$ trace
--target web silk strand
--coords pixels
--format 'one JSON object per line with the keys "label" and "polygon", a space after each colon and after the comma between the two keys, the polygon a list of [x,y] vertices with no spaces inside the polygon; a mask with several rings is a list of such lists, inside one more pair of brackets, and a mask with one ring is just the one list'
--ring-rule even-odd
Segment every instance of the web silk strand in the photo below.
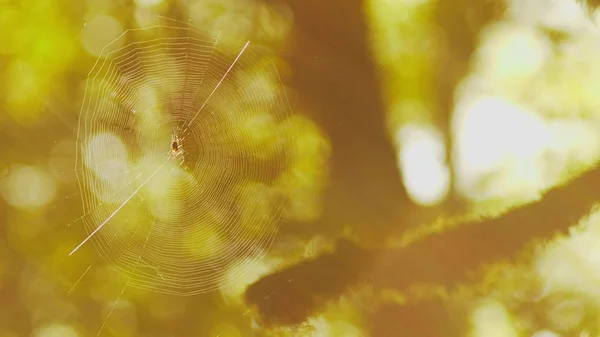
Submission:
{"label": "web silk strand", "polygon": [[250,43],[248,40],[228,69],[223,76],[209,95],[197,112],[190,120],[187,124],[188,124],[188,127],[184,130],[184,134],[186,132],[189,127],[195,119],[200,113],[213,95],[225,79],[234,66],[242,55]]}
{"label": "web silk strand", "polygon": [[148,183],[152,177],[154,177],[159,170],[167,163],[168,159],[164,162],[140,185],[117,209],[85,239],[76,247],[69,253],[69,257],[73,254],[78,250],[91,238],[101,229],[103,228],[105,224],[109,222],[132,198],[138,193],[140,189]]}

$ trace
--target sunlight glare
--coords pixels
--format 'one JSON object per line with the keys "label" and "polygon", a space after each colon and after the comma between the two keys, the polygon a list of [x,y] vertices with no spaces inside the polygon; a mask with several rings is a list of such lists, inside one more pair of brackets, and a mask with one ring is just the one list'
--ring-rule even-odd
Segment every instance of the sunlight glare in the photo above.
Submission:
{"label": "sunlight glare", "polygon": [[[578,29],[585,25],[589,25],[585,11],[580,1],[570,0],[566,1],[558,0],[510,0],[510,4],[509,8],[511,16],[522,22],[536,25],[540,25],[551,28],[568,32]],[[539,9],[544,7],[544,11]]]}
{"label": "sunlight glare", "polygon": [[531,77],[540,71],[551,55],[551,46],[545,37],[535,30],[531,28],[505,23],[498,23],[493,25],[485,31],[484,35],[483,44],[478,48],[477,53],[478,67],[489,81],[510,85],[516,81],[520,82]]}
{"label": "sunlight glare", "polygon": [[512,318],[504,306],[500,303],[492,300],[488,300],[481,304],[472,314],[471,321],[472,326],[471,336],[476,337],[518,337],[519,334],[513,324]]}
{"label": "sunlight glare", "polygon": [[[537,116],[505,100],[495,97],[479,97],[467,96],[458,106],[453,122],[456,153],[454,157],[455,167],[457,171],[457,183],[467,195],[474,188],[473,184],[483,175],[496,171],[509,165],[512,183],[527,184],[533,184],[537,186],[539,178],[536,169],[537,161],[547,147],[550,140],[550,133],[544,120]],[[510,188],[509,185],[502,188]]]}
{"label": "sunlight glare", "polygon": [[[535,260],[535,267],[539,276],[547,282],[550,291],[570,291],[575,288],[579,292],[588,294],[592,297],[597,299],[600,294],[597,283],[600,279],[600,247],[597,243],[600,236],[600,212],[594,212],[589,217],[582,219],[582,224],[586,225],[583,231],[572,233],[570,240],[560,240],[551,245]],[[600,305],[600,299],[596,301]]]}
{"label": "sunlight glare", "polygon": [[416,202],[422,205],[430,206],[441,202],[446,196],[448,192],[450,183],[449,169],[445,163],[446,157],[446,151],[443,139],[440,133],[431,127],[423,127],[409,124],[401,128],[397,133],[397,141],[401,150],[398,157],[398,164],[401,168],[402,176],[403,181],[411,198]]}

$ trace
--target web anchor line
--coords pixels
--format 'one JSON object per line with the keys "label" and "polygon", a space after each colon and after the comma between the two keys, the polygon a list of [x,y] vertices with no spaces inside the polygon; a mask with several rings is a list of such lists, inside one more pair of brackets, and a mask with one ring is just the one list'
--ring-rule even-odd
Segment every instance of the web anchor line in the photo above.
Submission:
{"label": "web anchor line", "polygon": [[199,109],[196,113],[190,120],[187,124],[187,127],[183,130],[182,134],[185,135],[186,131],[188,130],[192,123],[195,119],[200,113],[213,95],[225,79],[234,66],[242,55],[251,42],[249,41],[248,40],[232,63],[223,76],[212,91]]}
{"label": "web anchor line", "polygon": [[79,282],[80,282],[90,269],[91,269],[92,265],[90,265],[77,280],[73,285],[68,292],[69,295],[75,288]]}
{"label": "web anchor line", "polygon": [[169,157],[166,161],[161,164],[138,188],[112,213],[108,217],[105,221],[101,224],[90,234],[76,247],[69,253],[69,257],[73,254],[78,250],[91,238],[101,229],[135,196],[141,189],[143,187],[149,182],[151,178],[155,176],[158,172],[168,161]]}

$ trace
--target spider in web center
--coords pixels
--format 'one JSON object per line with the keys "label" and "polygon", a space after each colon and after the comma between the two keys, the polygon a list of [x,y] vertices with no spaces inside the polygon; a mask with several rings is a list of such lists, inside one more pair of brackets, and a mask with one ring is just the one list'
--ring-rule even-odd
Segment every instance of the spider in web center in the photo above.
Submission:
{"label": "spider in web center", "polygon": [[179,141],[178,139],[174,139],[172,143],[172,152],[174,156],[177,156],[181,151],[179,147]]}
{"label": "spider in web center", "polygon": [[182,165],[185,161],[184,154],[184,150],[183,143],[184,137],[182,138],[179,137],[176,129],[174,129],[172,134],[171,137],[170,155],[174,158],[179,158]]}

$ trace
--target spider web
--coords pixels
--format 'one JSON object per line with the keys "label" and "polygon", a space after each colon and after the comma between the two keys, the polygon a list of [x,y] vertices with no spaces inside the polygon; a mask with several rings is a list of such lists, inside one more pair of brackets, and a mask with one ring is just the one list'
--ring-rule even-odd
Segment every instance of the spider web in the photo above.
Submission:
{"label": "spider web", "polygon": [[[226,273],[235,264],[240,277],[266,254],[277,232],[285,203],[275,180],[290,164],[288,152],[292,146],[293,133],[290,106],[272,57],[267,50],[251,43],[228,38],[219,32],[205,31],[183,22],[161,18],[160,24],[149,28],[130,29],[105,47],[89,74],[78,125],[76,172],[84,209],[83,222],[87,235],[71,254],[89,244],[93,245],[101,256],[118,271],[128,276],[127,286],[179,295],[191,295],[212,291],[226,285]],[[177,142],[178,151],[173,151],[173,142]]]}

